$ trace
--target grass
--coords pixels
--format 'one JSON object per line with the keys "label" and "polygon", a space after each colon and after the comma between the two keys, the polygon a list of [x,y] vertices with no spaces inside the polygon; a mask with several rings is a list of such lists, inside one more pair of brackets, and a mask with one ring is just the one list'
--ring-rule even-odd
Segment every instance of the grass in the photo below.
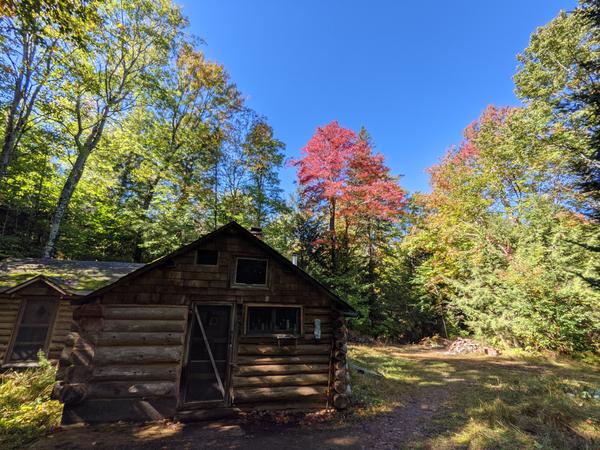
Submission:
{"label": "grass", "polygon": [[53,387],[56,370],[54,366],[40,354],[40,368],[6,372],[0,376],[0,449],[18,449],[45,435],[59,425],[62,408],[60,403],[49,398]]}
{"label": "grass", "polygon": [[[546,449],[600,448],[600,373],[597,368],[580,362],[542,358],[510,357],[489,358],[482,356],[447,356],[441,351],[425,351],[421,348],[385,346],[379,347],[351,346],[350,355],[352,363],[380,372],[382,378],[353,373],[354,400],[359,404],[358,414],[367,417],[387,412],[413,408],[413,414],[422,414],[418,409],[422,404],[435,411],[421,421],[427,423],[427,437],[413,441],[408,447],[445,449],[456,448],[481,449],[502,449],[509,448]],[[414,399],[410,405],[405,403],[407,399]]]}

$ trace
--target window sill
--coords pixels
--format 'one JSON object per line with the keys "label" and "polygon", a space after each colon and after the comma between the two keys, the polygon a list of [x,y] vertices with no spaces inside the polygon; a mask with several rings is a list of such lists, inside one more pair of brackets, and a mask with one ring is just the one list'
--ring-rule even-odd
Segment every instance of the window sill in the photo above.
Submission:
{"label": "window sill", "polygon": [[256,334],[252,333],[248,333],[243,336],[248,337],[269,338],[278,339],[276,340],[285,339],[298,339],[302,338],[302,334],[280,334],[266,333]]}
{"label": "window sill", "polygon": [[40,366],[40,365],[38,361],[31,361],[29,362],[18,362],[8,363],[2,364],[1,368],[3,369],[16,368],[36,368]]}
{"label": "window sill", "polygon": [[250,284],[232,283],[230,288],[245,289],[251,289],[266,290],[270,289],[268,285]]}

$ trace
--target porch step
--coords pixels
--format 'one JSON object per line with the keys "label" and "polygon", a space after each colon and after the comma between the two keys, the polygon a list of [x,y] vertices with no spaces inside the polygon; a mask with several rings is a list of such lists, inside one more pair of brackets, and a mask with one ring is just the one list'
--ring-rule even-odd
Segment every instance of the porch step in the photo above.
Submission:
{"label": "porch step", "polygon": [[207,421],[221,419],[232,419],[237,418],[240,412],[239,408],[224,407],[219,408],[199,409],[179,410],[175,416],[175,420],[183,422],[203,421]]}

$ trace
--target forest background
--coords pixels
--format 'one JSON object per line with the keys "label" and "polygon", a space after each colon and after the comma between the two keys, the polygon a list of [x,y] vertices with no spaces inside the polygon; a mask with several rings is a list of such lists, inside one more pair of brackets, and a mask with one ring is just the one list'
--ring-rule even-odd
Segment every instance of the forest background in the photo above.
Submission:
{"label": "forest background", "polygon": [[[519,55],[514,81],[521,107],[489,106],[464,132],[464,139],[446,151],[430,170],[430,192],[406,192],[365,129],[351,130],[335,121],[318,125],[297,159],[284,160],[285,143],[278,139],[265,116],[251,109],[222,64],[206,59],[200,37],[190,36],[182,9],[169,0],[54,1],[24,0],[0,4],[0,258],[27,257],[148,262],[234,219],[246,227],[261,226],[266,241],[287,256],[298,255],[299,265],[354,305],[361,314],[352,322],[356,331],[409,343],[430,335],[472,335],[498,346],[573,353],[600,352],[600,89],[600,8],[597,1],[583,1],[574,11],[559,13],[551,22],[533,32],[528,46]],[[285,164],[297,170],[297,191],[286,197],[280,187],[279,172]]]}

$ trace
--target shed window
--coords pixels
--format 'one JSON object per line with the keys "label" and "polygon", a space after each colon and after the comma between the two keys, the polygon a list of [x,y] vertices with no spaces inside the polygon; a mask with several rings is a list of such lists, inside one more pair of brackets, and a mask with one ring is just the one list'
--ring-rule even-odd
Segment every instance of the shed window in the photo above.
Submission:
{"label": "shed window", "polygon": [[251,335],[280,334],[291,334],[296,335],[300,334],[301,312],[301,307],[284,307],[262,306],[247,306],[247,316],[246,321],[247,327],[246,334]]}
{"label": "shed window", "polygon": [[265,286],[267,283],[267,259],[243,258],[238,258],[236,266],[235,281],[236,284],[253,285]]}
{"label": "shed window", "polygon": [[37,354],[39,350],[46,350],[46,344],[56,310],[57,305],[55,301],[39,299],[31,300],[25,300],[24,308],[15,332],[12,349],[10,353],[9,362],[14,362],[33,361],[37,359]]}
{"label": "shed window", "polygon": [[202,249],[198,249],[196,255],[196,263],[202,265],[217,265],[218,261],[218,252],[214,250]]}

